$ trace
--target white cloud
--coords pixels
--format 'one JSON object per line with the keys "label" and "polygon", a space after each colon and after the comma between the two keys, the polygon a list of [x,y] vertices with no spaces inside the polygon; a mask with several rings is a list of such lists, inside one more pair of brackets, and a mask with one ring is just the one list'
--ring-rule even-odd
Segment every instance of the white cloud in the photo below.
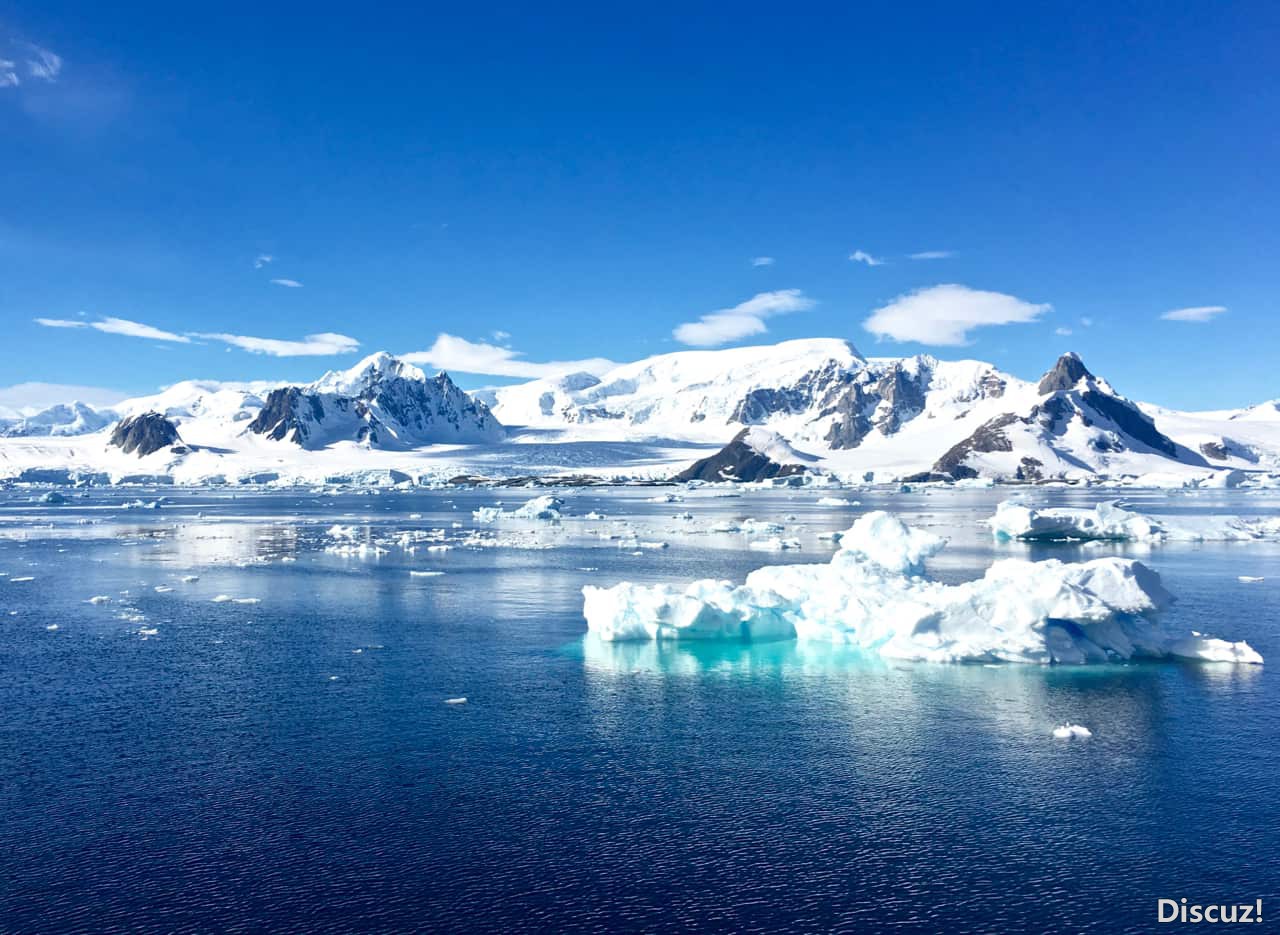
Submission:
{"label": "white cloud", "polygon": [[970,330],[986,326],[1031,322],[1049,310],[1051,305],[1029,303],[1010,295],[973,289],[957,284],[944,284],[918,290],[898,297],[884,307],[875,310],[864,323],[864,328],[878,337],[934,345],[956,346],[968,343]]}
{"label": "white cloud", "polygon": [[1225,306],[1200,306],[1198,307],[1189,307],[1171,310],[1160,316],[1162,320],[1203,323],[1211,320],[1217,316],[1228,311]]}
{"label": "white cloud", "polygon": [[267,254],[260,254],[255,259],[253,265],[254,269],[261,269],[274,261],[274,256]]}
{"label": "white cloud", "polygon": [[1071,336],[1073,333],[1072,329],[1065,327],[1059,327],[1054,330],[1055,335],[1062,336]]}
{"label": "white cloud", "polygon": [[107,407],[115,404],[126,398],[126,394],[106,388],[41,382],[26,382],[6,387],[0,387],[0,406],[25,413],[41,410],[57,404],[78,401],[97,407]]}
{"label": "white cloud", "polygon": [[296,280],[284,278],[272,278],[269,283],[284,287],[291,288],[302,288],[303,284]]}
{"label": "white cloud", "polygon": [[495,330],[491,333],[492,339],[500,343],[503,343],[507,341],[511,338],[511,334],[503,330]]}
{"label": "white cloud", "polygon": [[279,357],[325,356],[350,353],[358,349],[360,344],[356,339],[336,333],[320,333],[306,336],[301,340],[288,340],[219,333],[195,333],[194,337],[222,342],[253,353]]}
{"label": "white cloud", "polygon": [[952,258],[955,255],[953,251],[945,250],[936,250],[934,251],[925,251],[914,253],[909,255],[909,259],[916,260],[931,260]]}
{"label": "white cloud", "polygon": [[806,310],[817,304],[796,288],[761,293],[734,307],[703,315],[698,321],[682,323],[671,332],[676,340],[684,344],[699,347],[712,347],[766,332],[765,319],[774,315]]}
{"label": "white cloud", "polygon": [[88,321],[42,318],[35,318],[35,322],[45,327],[60,328],[87,328],[106,333],[162,341],[180,343],[189,343],[191,338],[134,321],[113,317],[106,317],[96,321]]}
{"label": "white cloud", "polygon": [[756,256],[751,261],[751,265],[754,267],[767,267],[775,264],[775,258],[770,256]]}
{"label": "white cloud", "polygon": [[31,77],[50,82],[55,82],[63,67],[63,59],[58,55],[47,49],[32,45],[30,49],[32,57],[27,60],[26,64]]}
{"label": "white cloud", "polygon": [[1080,317],[1080,324],[1084,327],[1091,327],[1094,322],[1092,318],[1088,317]]}
{"label": "white cloud", "polygon": [[849,257],[849,260],[862,263],[871,267],[883,265],[884,261],[871,255],[859,249],[852,252]]}
{"label": "white cloud", "polygon": [[470,374],[525,378],[543,378],[584,371],[598,374],[615,366],[612,361],[600,358],[566,361],[535,362],[522,359],[523,354],[510,348],[474,341],[441,332],[430,349],[401,355],[402,359],[415,364],[423,364],[436,369]]}
{"label": "white cloud", "polygon": [[0,88],[18,87],[27,79],[51,83],[57,80],[63,66],[63,59],[51,51],[29,43],[18,43],[10,47],[15,50],[22,49],[18,54],[24,57],[22,63],[8,58],[0,58]]}

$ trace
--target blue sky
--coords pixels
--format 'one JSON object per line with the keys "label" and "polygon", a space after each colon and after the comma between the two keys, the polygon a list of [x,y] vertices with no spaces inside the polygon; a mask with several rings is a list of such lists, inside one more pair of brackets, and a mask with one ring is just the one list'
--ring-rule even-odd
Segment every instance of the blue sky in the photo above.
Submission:
{"label": "blue sky", "polygon": [[1280,92],[1274,62],[1280,7],[1266,3],[1026,5],[672,4],[431,5],[393,12],[366,5],[225,4],[176,12],[171,4],[0,3],[0,321],[0,388],[34,381],[139,393],[182,379],[308,379],[380,348],[446,367],[467,387],[490,384],[588,359],[629,360],[698,343],[752,343],[810,336],[847,336],[867,355],[977,357],[1032,378],[1070,348],[1126,395],[1186,408],[1233,407],[1280,396],[1274,370],[1280,235]]}

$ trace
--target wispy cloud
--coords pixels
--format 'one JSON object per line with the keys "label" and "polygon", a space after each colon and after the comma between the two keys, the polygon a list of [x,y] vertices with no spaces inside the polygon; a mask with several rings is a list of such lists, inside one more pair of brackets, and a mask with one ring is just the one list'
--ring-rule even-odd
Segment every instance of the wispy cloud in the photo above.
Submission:
{"label": "wispy cloud", "polygon": [[115,317],[105,317],[95,321],[40,318],[34,319],[36,323],[46,327],[59,328],[85,328],[111,334],[177,343],[190,343],[189,337],[160,329],[146,324]]}
{"label": "wispy cloud", "polygon": [[[6,55],[0,58],[0,88],[12,88],[21,86],[26,81],[52,83],[56,81],[63,68],[63,59],[54,52],[34,44],[23,42],[10,43]],[[17,55],[11,59],[9,55]]]}
{"label": "wispy cloud", "polygon": [[222,342],[253,353],[279,357],[329,356],[355,352],[360,346],[360,342],[349,336],[325,332],[306,336],[300,340],[277,339],[221,333],[193,333],[191,337]]}
{"label": "wispy cloud", "polygon": [[770,256],[759,256],[752,258],[751,263],[752,267],[767,267],[775,264],[775,258]]}
{"label": "wispy cloud", "polygon": [[736,306],[703,315],[697,321],[680,324],[672,332],[675,339],[684,344],[697,347],[714,347],[766,332],[765,319],[780,314],[806,310],[817,304],[797,288],[760,293]]}
{"label": "wispy cloud", "polygon": [[1073,333],[1072,329],[1065,327],[1059,327],[1055,329],[1054,334],[1058,336],[1071,336]]}
{"label": "wispy cloud", "polygon": [[1185,322],[1191,322],[1204,323],[1227,311],[1226,306],[1199,306],[1175,309],[1166,312],[1160,316],[1162,320]]}
{"label": "wispy cloud", "polygon": [[860,249],[853,251],[849,256],[850,261],[862,263],[871,267],[883,265],[884,261]]}
{"label": "wispy cloud", "polygon": [[41,410],[53,405],[77,401],[96,407],[105,407],[113,405],[126,398],[126,394],[108,388],[40,382],[26,382],[0,388],[0,406],[24,413]]}
{"label": "wispy cloud", "polygon": [[1010,295],[973,289],[957,284],[944,284],[918,290],[898,297],[884,307],[875,310],[864,323],[865,329],[881,338],[943,346],[959,346],[969,342],[969,331],[981,327],[1034,321],[1051,308],[1048,304],[1029,303]]}
{"label": "wispy cloud", "polygon": [[30,56],[26,61],[28,72],[33,78],[50,82],[56,81],[63,68],[63,59],[54,52],[35,45],[29,46]]}
{"label": "wispy cloud", "polygon": [[272,278],[269,283],[284,287],[291,288],[302,288],[303,284],[296,280],[284,278]]}
{"label": "wispy cloud", "polygon": [[260,254],[255,259],[253,263],[253,269],[261,269],[270,264],[274,261],[274,256],[267,254]]}
{"label": "wispy cloud", "polygon": [[525,378],[553,377],[583,371],[598,374],[615,366],[612,361],[600,358],[565,361],[536,362],[523,359],[523,354],[510,348],[481,342],[473,342],[463,338],[441,332],[428,350],[401,355],[402,359],[415,364],[423,364],[436,369],[478,375]]}
{"label": "wispy cloud", "polygon": [[909,255],[909,259],[914,260],[934,260],[951,258],[955,255],[954,251],[944,250],[934,250],[932,251],[925,251],[914,253]]}
{"label": "wispy cloud", "polygon": [[1081,326],[1086,327],[1091,327],[1094,323],[1093,318],[1087,317],[1080,317],[1080,322]]}
{"label": "wispy cloud", "polygon": [[500,343],[505,343],[511,338],[511,334],[503,330],[494,330],[491,334],[492,339]]}

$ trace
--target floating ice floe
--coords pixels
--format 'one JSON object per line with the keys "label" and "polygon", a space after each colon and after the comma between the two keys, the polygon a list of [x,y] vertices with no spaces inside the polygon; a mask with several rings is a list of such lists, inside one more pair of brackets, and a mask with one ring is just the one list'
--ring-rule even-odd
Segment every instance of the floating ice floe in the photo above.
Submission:
{"label": "floating ice floe", "polygon": [[219,594],[211,600],[215,603],[232,603],[244,605],[251,605],[260,603],[260,598],[235,598],[225,594]]}
{"label": "floating ice floe", "polygon": [[887,658],[943,662],[1083,663],[1171,657],[1241,663],[1262,663],[1262,657],[1247,644],[1176,632],[1161,624],[1156,615],[1173,601],[1155,572],[1140,562],[1112,557],[1074,564],[1007,559],[994,563],[980,579],[953,586],[931,580],[924,574],[923,561],[944,547],[944,539],[907,526],[894,516],[880,511],[864,515],[842,536],[840,549],[827,564],[777,565],[757,569],[738,587],[727,581],[699,580],[684,587],[623,582],[611,588],[584,587],[584,613],[590,633],[606,641],[706,639],[798,640],[850,645]]}
{"label": "floating ice floe", "polygon": [[112,600],[108,595],[96,595],[86,600],[86,603],[94,605],[100,605],[108,603]]}
{"label": "floating ice floe", "polygon": [[408,574],[412,577],[430,577],[443,576],[446,572],[431,570],[410,570]]}
{"label": "floating ice floe", "polygon": [[1238,581],[1242,583],[1257,583],[1266,580],[1262,577],[1256,576],[1243,576],[1238,576]]}
{"label": "floating ice floe", "polygon": [[459,705],[466,704],[468,699],[464,696],[460,697],[450,698],[444,700],[444,703],[448,705]]}
{"label": "floating ice floe", "polygon": [[193,583],[199,581],[199,575],[186,575],[181,578],[182,583]]}
{"label": "floating ice floe", "polygon": [[1066,541],[1099,540],[1152,542],[1173,541],[1245,541],[1280,536],[1280,519],[1253,519],[1227,516],[1209,517],[1181,517],[1175,520],[1158,519],[1125,509],[1113,502],[1104,502],[1092,509],[1063,507],[1039,509],[1012,500],[1002,502],[988,523],[997,539],[1032,541]]}
{"label": "floating ice floe", "polygon": [[473,518],[480,523],[491,523],[504,518],[549,521],[561,520],[562,499],[548,495],[543,495],[530,500],[517,509],[507,512],[498,507],[481,507],[473,511]]}
{"label": "floating ice floe", "polygon": [[21,576],[19,577],[10,577],[8,580],[12,583],[23,583],[35,580],[34,576]]}
{"label": "floating ice floe", "polygon": [[816,504],[820,506],[855,506],[860,505],[859,501],[841,497],[825,496],[817,499]]}
{"label": "floating ice floe", "polygon": [[1088,738],[1092,736],[1091,730],[1084,726],[1071,724],[1068,723],[1054,728],[1053,732],[1053,736],[1058,739]]}
{"label": "floating ice floe", "polygon": [[800,540],[792,538],[785,539],[775,536],[764,539],[750,541],[747,545],[749,549],[757,551],[784,551],[801,549]]}

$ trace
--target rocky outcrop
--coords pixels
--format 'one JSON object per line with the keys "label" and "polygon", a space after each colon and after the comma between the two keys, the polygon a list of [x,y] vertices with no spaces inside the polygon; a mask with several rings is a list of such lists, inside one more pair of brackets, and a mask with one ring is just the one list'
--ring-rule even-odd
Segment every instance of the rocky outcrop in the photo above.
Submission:
{"label": "rocky outcrop", "polygon": [[974,453],[1009,452],[1013,450],[1013,444],[1004,429],[1023,420],[1015,414],[1007,413],[993,418],[982,425],[968,437],[948,450],[933,466],[934,473],[947,475],[955,479],[977,476],[977,471],[965,463],[969,456]]}
{"label": "rocky outcrop", "polygon": [[181,441],[176,425],[159,413],[152,411],[121,420],[112,432],[109,443],[128,454],[136,454],[141,458],[167,447],[179,445]]}
{"label": "rocky outcrop", "polygon": [[1037,388],[1039,393],[1043,395],[1059,391],[1069,390],[1075,387],[1081,379],[1093,377],[1079,356],[1073,352],[1068,352],[1060,357],[1053,368],[1042,376]]}
{"label": "rocky outcrop", "polygon": [[750,482],[804,474],[808,469],[803,463],[775,460],[772,451],[789,451],[789,447],[774,434],[757,429],[742,429],[725,447],[715,454],[697,461],[673,478],[676,482],[699,481],[719,482],[724,481]]}
{"label": "rocky outcrop", "polygon": [[270,392],[261,411],[249,426],[249,431],[277,441],[289,441],[311,451],[342,441],[351,441],[374,449],[403,450],[438,443],[471,443],[499,441],[506,432],[485,404],[460,390],[444,372],[428,379],[421,371],[388,354],[375,354],[348,371],[332,373],[308,386],[279,388]]}

